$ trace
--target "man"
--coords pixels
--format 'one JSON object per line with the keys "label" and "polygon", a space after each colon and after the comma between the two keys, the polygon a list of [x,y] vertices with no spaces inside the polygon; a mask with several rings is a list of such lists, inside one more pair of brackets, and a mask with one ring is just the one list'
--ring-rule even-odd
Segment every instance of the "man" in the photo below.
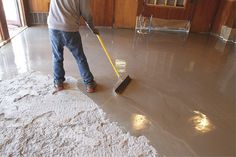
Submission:
{"label": "man", "polygon": [[95,34],[98,34],[98,30],[94,28],[93,21],[91,14],[90,7],[90,0],[51,0],[50,5],[50,9],[49,13],[48,20],[49,35],[52,48],[53,56],[53,65],[54,81],[54,85],[57,91],[64,90],[63,82],[65,81],[65,71],[63,67],[63,59],[64,61],[63,54],[64,46],[66,46],[72,53],[78,65],[80,73],[83,79],[83,81],[86,87],[87,92],[91,93],[96,91],[96,83],[92,74],[90,71],[85,54],[84,55],[81,38],[79,31],[79,25],[81,16],[86,22],[86,23]]}

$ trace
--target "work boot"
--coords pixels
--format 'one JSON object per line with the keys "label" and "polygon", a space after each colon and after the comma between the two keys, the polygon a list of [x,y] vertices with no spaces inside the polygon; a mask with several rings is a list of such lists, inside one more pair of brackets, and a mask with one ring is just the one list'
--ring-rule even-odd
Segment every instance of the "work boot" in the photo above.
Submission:
{"label": "work boot", "polygon": [[85,85],[86,87],[86,92],[88,93],[92,93],[96,92],[96,87],[97,85],[95,81],[93,81],[93,82]]}
{"label": "work boot", "polygon": [[54,87],[56,91],[59,91],[64,90],[64,86],[63,83],[56,83],[58,84],[54,84]]}

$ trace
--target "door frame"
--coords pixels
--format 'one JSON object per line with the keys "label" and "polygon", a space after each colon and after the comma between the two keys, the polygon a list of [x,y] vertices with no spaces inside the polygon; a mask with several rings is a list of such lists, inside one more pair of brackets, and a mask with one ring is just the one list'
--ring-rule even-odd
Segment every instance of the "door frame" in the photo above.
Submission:
{"label": "door frame", "polygon": [[[10,40],[10,37],[7,24],[6,18],[3,6],[2,0],[0,0],[0,35],[2,40],[1,42],[7,41]],[[18,5],[19,9],[19,15],[21,19],[21,25],[24,27],[29,25],[29,15],[27,14],[29,10],[27,5],[28,1],[26,0],[17,0]]]}
{"label": "door frame", "polygon": [[[19,0],[15,0],[11,1],[15,4],[11,4],[17,9],[15,10],[14,11],[15,15],[16,13],[16,18],[18,19],[12,20],[7,20],[7,16],[6,18],[7,22],[7,24],[15,25],[21,27],[23,26],[23,21],[21,19],[20,13],[21,15],[20,11],[20,7],[18,3],[19,3]],[[10,0],[6,0],[4,1],[8,1]],[[6,16],[6,12],[5,15]]]}
{"label": "door frame", "polygon": [[4,10],[2,0],[0,0],[0,33],[2,40],[3,41],[8,40],[10,38],[7,26],[7,24]]}

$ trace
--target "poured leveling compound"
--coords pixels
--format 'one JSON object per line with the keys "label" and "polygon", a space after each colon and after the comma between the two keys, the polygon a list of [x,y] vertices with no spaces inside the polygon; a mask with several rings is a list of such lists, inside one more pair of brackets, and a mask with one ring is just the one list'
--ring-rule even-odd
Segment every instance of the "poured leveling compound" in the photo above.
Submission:
{"label": "poured leveling compound", "polygon": [[37,72],[33,72],[22,75],[10,80],[0,82],[0,156],[25,156],[29,157],[38,156],[79,156],[84,157],[88,156],[105,157],[123,157],[156,156],[156,150],[148,144],[148,140],[144,136],[136,137],[132,137],[129,133],[125,133],[118,127],[117,123],[111,122],[107,119],[105,114],[92,100],[77,89],[76,84],[76,80],[72,78],[66,79],[70,86],[68,90],[63,91],[53,94],[52,78],[49,76],[45,76]]}

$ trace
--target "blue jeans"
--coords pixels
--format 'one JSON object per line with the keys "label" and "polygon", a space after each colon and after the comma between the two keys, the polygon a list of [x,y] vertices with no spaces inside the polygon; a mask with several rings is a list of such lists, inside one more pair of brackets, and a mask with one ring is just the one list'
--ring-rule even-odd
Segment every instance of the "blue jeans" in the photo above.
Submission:
{"label": "blue jeans", "polygon": [[64,46],[68,48],[72,53],[76,61],[79,68],[79,70],[85,84],[88,84],[93,83],[94,78],[89,68],[86,57],[83,50],[82,44],[81,37],[79,32],[66,32],[58,30],[50,29],[49,30],[49,35],[52,48],[53,56],[53,64],[54,82],[55,84],[62,83],[65,81],[65,71],[63,65],[64,58],[63,56]]}

